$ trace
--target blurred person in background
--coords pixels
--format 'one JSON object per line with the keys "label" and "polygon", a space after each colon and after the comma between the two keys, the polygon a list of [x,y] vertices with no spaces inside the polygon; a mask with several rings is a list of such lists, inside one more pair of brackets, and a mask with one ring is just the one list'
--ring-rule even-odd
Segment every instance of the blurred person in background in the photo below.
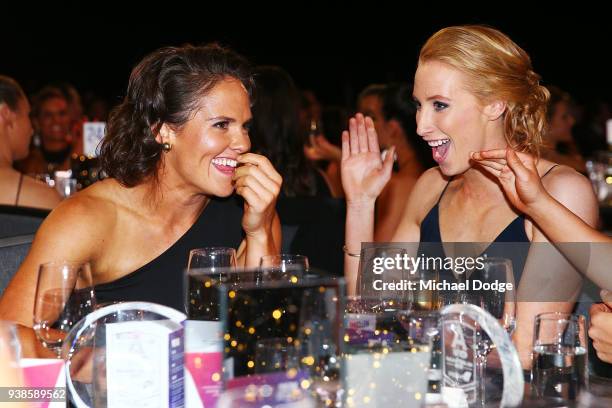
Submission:
{"label": "blurred person in background", "polygon": [[56,190],[49,187],[45,184],[21,173],[12,167],[14,161],[27,157],[32,133],[32,128],[30,120],[30,106],[27,98],[17,82],[7,76],[0,76],[0,204],[42,208],[49,209],[55,207],[60,201],[60,197]]}
{"label": "blurred person in background", "polygon": [[71,122],[69,136],[69,140],[73,147],[72,153],[78,155],[83,153],[83,125],[88,119],[84,112],[81,96],[75,86],[66,82],[61,82],[55,85],[64,95],[68,103],[68,112]]}
{"label": "blurred person in background", "polygon": [[303,150],[305,139],[300,124],[300,102],[299,93],[290,75],[280,67],[272,66],[262,66],[255,69],[255,96],[252,110],[253,118],[250,130],[253,151],[266,156],[284,179],[276,207],[282,226],[282,251],[286,253],[300,254],[308,257],[311,266],[336,274],[342,274],[342,245],[344,234],[344,201],[332,198],[331,188],[324,176],[305,155]]}
{"label": "blurred person in background", "polygon": [[583,157],[589,158],[595,156],[596,151],[607,151],[609,148],[606,138],[606,123],[608,119],[612,118],[612,110],[609,103],[602,100],[593,100],[585,104],[582,117],[575,127],[574,132],[575,137]]}
{"label": "blurred person in background", "polygon": [[71,115],[70,104],[65,94],[61,89],[54,87],[45,87],[34,97],[32,111],[32,118],[36,135],[36,139],[28,156],[16,164],[16,168],[27,174],[53,174],[54,171],[71,169],[71,155],[78,152],[78,147],[73,135],[74,120]]}
{"label": "blurred person in background", "polygon": [[566,92],[555,86],[547,86],[550,96],[547,108],[547,129],[543,138],[543,145],[541,153],[541,157],[551,161],[569,166],[582,173],[586,173],[585,163],[579,151],[573,136],[572,131],[574,125],[576,121],[573,111],[573,103],[570,95]]}
{"label": "blurred person in background", "polygon": [[[392,83],[388,84],[372,84],[365,88],[358,97],[357,110],[372,119],[378,135],[379,149],[384,152],[394,146],[395,150],[395,159],[391,178],[376,201],[376,214],[374,239],[377,243],[390,241],[401,219],[407,199],[416,181],[425,170],[435,165],[428,146],[424,144],[416,132],[416,111],[412,97],[412,86],[408,84]],[[339,163],[341,159],[341,149],[327,140],[322,134],[311,139],[311,144],[304,149],[310,159],[325,159]]]}
{"label": "blurred person in background", "polygon": [[299,92],[289,74],[280,67],[272,66],[263,66],[255,68],[255,100],[253,106],[253,119],[250,131],[253,150],[267,157],[283,177],[281,196],[291,197],[300,196],[314,196],[331,197],[331,191],[325,179],[305,156],[303,151],[304,137],[300,124],[300,105]]}
{"label": "blurred person in background", "polygon": [[340,106],[331,106],[322,108],[320,127],[316,133],[309,132],[308,137],[304,146],[304,153],[307,158],[313,162],[315,166],[321,173],[330,188],[333,198],[344,198],[344,193],[342,187],[340,170],[341,150],[341,142],[340,137],[342,132],[345,128],[349,117],[348,111]]}
{"label": "blurred person in background", "polygon": [[396,156],[391,178],[379,196],[376,202],[376,215],[374,240],[378,242],[386,242],[391,240],[400,221],[404,210],[405,204],[417,180],[425,170],[436,165],[431,156],[431,150],[416,133],[416,109],[412,97],[412,86],[408,84],[391,83],[384,85],[371,85],[365,88],[358,97],[357,107],[359,112],[373,119],[381,151],[385,151],[394,146]]}
{"label": "blurred person in background", "polygon": [[298,91],[300,96],[299,115],[300,125],[302,130],[307,134],[314,127],[320,126],[322,111],[322,107],[315,93],[309,89]]}

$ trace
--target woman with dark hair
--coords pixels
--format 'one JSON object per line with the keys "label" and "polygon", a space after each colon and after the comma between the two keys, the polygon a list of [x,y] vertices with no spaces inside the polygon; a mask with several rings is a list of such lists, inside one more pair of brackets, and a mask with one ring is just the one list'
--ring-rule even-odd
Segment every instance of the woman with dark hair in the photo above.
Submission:
{"label": "woman with dark hair", "polygon": [[343,239],[343,209],[344,205],[333,199],[325,179],[305,156],[303,150],[304,138],[299,119],[299,94],[289,74],[280,67],[262,66],[255,69],[255,101],[253,107],[253,120],[250,134],[253,144],[253,150],[267,157],[283,177],[283,185],[276,208],[282,222],[282,251],[289,253],[297,253],[308,256],[311,265],[333,273],[341,272],[342,264],[341,250]]}
{"label": "woman with dark hair", "polygon": [[[252,79],[248,65],[241,57],[226,49],[213,45],[163,48],[148,55],[132,70],[125,99],[112,113],[101,149],[101,164],[110,177],[82,191],[64,202],[51,213],[39,230],[27,257],[0,300],[0,317],[31,327],[38,266],[42,263],[57,260],[90,261],[99,302],[136,300],[154,302],[183,310],[182,270],[187,262],[189,249],[207,246],[238,246],[238,264],[244,266],[257,266],[262,255],[278,253],[277,244],[280,240],[280,229],[274,206],[282,179],[265,157],[249,153],[250,97]],[[231,196],[235,192],[244,199],[244,207],[237,206],[233,199],[219,199]]]}

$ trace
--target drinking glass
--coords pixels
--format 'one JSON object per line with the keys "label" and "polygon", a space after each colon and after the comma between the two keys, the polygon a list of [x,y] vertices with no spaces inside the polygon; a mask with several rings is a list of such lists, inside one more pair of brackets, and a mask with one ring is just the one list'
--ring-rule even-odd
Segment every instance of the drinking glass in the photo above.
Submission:
{"label": "drinking glass", "polygon": [[428,392],[434,394],[439,394],[441,391],[441,381],[442,377],[441,366],[442,351],[441,338],[441,319],[439,311],[430,311],[420,310],[418,311],[408,311],[399,313],[399,319],[400,323],[408,333],[409,344],[424,348],[429,347],[431,351],[431,360],[427,371],[428,387]]}
{"label": "drinking glass", "polygon": [[[224,247],[206,247],[191,250],[189,255],[188,266],[185,272],[186,286],[186,299],[185,310],[190,319],[201,320],[217,320],[218,295],[216,288],[212,284],[210,279],[217,280],[221,279],[222,270],[226,273],[233,270],[237,267],[236,258],[236,252],[234,248]],[[203,272],[207,282],[203,282],[196,276],[202,276]]]}
{"label": "drinking glass", "polygon": [[532,380],[536,394],[539,398],[552,397],[559,397],[565,400],[576,400],[580,392],[588,389],[587,368],[587,351],[585,319],[583,315],[554,312],[536,315],[534,326],[534,337],[532,373]]}
{"label": "drinking glass", "polygon": [[40,265],[35,297],[34,314],[34,324],[33,328],[39,340],[45,348],[53,351],[59,359],[64,338],[72,326],[96,308],[96,303],[92,281],[91,269],[89,263],[61,261],[59,262],[51,262]]}
{"label": "drinking glass", "polygon": [[76,193],[77,191],[77,180],[72,178],[58,178],[55,182],[55,187],[61,197],[66,198]]}
{"label": "drinking glass", "polygon": [[333,323],[336,319],[338,312],[336,307],[337,293],[330,291],[321,291],[317,287],[304,290],[300,305],[300,318],[299,322],[300,330],[298,337],[302,369],[307,370],[313,380],[312,389],[318,400],[323,402],[328,401],[327,407],[341,399],[338,393],[340,389],[340,354],[337,348],[335,339],[337,335]]}
{"label": "drinking glass", "polygon": [[17,334],[15,323],[7,321],[0,320],[0,387],[17,386],[23,386],[23,380],[21,370],[19,366],[19,361],[21,357],[21,349]]}
{"label": "drinking glass", "polygon": [[309,270],[309,261],[307,257],[303,255],[295,254],[281,254],[277,255],[266,255],[261,257],[260,262],[260,267],[265,268],[279,269],[284,272],[290,269],[293,270],[302,270],[306,272]]}
{"label": "drinking glass", "polygon": [[[515,329],[516,321],[516,291],[511,260],[504,258],[489,257],[483,260],[483,268],[475,270],[469,277],[469,283],[471,288],[470,297],[476,302],[469,302],[476,304],[496,318],[510,337]],[[487,359],[488,354],[496,347],[484,330],[477,330],[476,355],[477,371],[480,379],[479,386],[480,399],[483,406],[486,401],[485,378]],[[500,285],[495,289],[494,283],[505,285],[502,292]],[[513,290],[507,290],[511,284]]]}
{"label": "drinking glass", "polygon": [[207,268],[236,268],[237,265],[236,260],[236,252],[234,248],[224,247],[206,247],[204,248],[192,249],[189,254],[188,269]]}
{"label": "drinking glass", "polygon": [[368,303],[374,303],[373,311],[396,311],[408,309],[411,295],[408,282],[412,277],[409,270],[403,267],[402,261],[407,254],[405,248],[384,246],[385,247],[365,247],[361,251],[357,281],[357,291],[362,300]]}

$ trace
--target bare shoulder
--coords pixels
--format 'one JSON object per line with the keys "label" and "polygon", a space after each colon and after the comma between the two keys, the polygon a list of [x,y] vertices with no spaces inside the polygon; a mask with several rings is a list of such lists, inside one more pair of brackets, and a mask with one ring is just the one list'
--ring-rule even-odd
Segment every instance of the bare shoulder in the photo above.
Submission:
{"label": "bare shoulder", "polygon": [[549,168],[543,172],[549,171],[548,173],[542,176],[542,183],[549,191],[552,190],[559,189],[578,192],[588,192],[593,193],[590,181],[584,176],[571,167],[564,165],[556,165],[550,162],[546,162],[542,164]]}
{"label": "bare shoulder", "polygon": [[23,178],[23,183],[20,202],[21,205],[25,205],[31,207],[51,209],[57,206],[61,201],[61,197],[55,189],[40,181],[27,176]]}
{"label": "bare shoulder", "polygon": [[31,326],[31,312],[34,302],[34,293],[36,286],[37,273],[39,265],[46,262],[57,260],[88,261],[95,263],[104,252],[105,248],[105,241],[111,236],[116,225],[117,216],[114,204],[112,191],[102,185],[91,187],[60,203],[47,217],[38,230],[29,252],[0,299],[0,317],[18,322],[27,326]]}
{"label": "bare shoulder", "polygon": [[541,170],[540,166],[546,166],[550,171],[542,177],[542,182],[547,191],[556,199],[586,222],[592,226],[596,224],[598,216],[598,204],[590,180],[570,167],[563,165],[554,166],[553,162],[543,163],[538,165],[541,174],[544,174]]}
{"label": "bare shoulder", "polygon": [[436,186],[436,185],[440,187],[440,190],[444,188],[448,182],[448,178],[443,175],[439,167],[432,167],[423,172],[416,182],[415,188],[420,188],[424,191],[430,190]]}
{"label": "bare shoulder", "polygon": [[109,236],[117,221],[117,212],[112,193],[107,187],[95,185],[61,202],[49,215],[43,223],[36,235],[34,243],[35,245],[42,241],[51,246],[58,246],[75,249],[82,245],[90,245]]}

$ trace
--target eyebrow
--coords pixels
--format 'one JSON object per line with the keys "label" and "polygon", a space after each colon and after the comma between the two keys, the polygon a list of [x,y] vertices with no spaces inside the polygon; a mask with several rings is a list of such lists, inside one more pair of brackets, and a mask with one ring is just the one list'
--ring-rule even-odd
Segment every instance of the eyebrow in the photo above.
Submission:
{"label": "eyebrow", "polygon": [[[449,98],[438,94],[429,97],[425,100],[429,101],[434,100],[440,99],[449,100],[451,99]],[[418,98],[414,95],[412,95],[413,100],[418,101]]]}
{"label": "eyebrow", "polygon": [[217,117],[208,118],[207,121],[213,121],[222,120],[230,122],[236,122],[236,120],[232,118],[225,116],[215,116]]}
{"label": "eyebrow", "polygon": [[[236,119],[225,116],[218,116],[207,119],[208,122],[217,121],[219,120],[234,123],[238,121]],[[250,118],[246,120],[243,124],[243,126],[248,125],[249,125],[253,122],[253,118],[251,116]]]}
{"label": "eyebrow", "polygon": [[449,100],[450,98],[440,95],[436,94],[438,95],[434,95],[427,98],[428,101],[438,99],[442,99]]}

